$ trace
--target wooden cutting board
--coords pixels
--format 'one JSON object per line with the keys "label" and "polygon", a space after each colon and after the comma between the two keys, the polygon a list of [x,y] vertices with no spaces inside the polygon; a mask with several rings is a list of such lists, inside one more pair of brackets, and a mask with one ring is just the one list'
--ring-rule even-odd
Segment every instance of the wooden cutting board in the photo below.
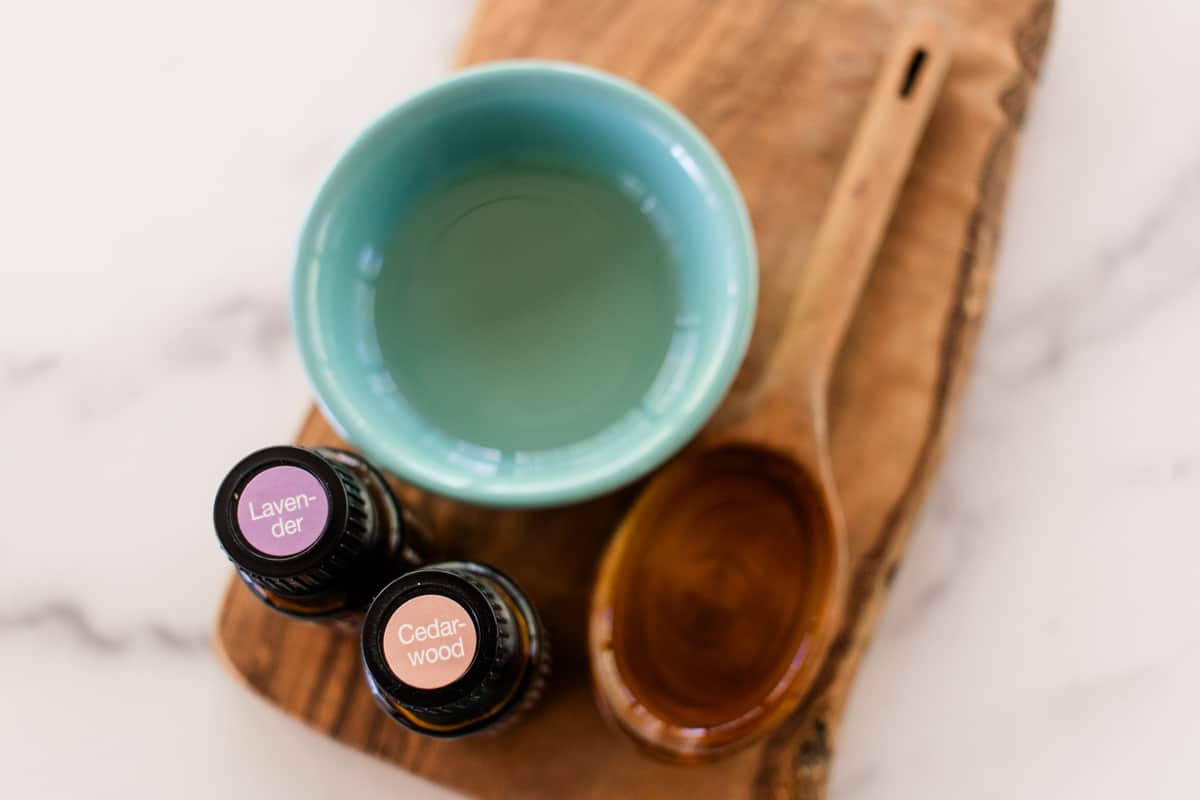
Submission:
{"label": "wooden cutting board", "polygon": [[[401,498],[433,521],[440,553],[491,562],[514,575],[539,605],[555,643],[556,671],[545,701],[530,718],[499,737],[440,742],[408,734],[377,711],[360,676],[356,639],[273,615],[232,580],[219,617],[215,643],[232,670],[269,701],[340,741],[385,758],[430,780],[470,794],[498,798],[819,798],[825,793],[839,718],[914,519],[939,459],[958,404],[986,300],[1002,205],[1017,136],[1049,31],[1053,0],[728,0],[482,0],[463,44],[461,64],[516,57],[565,59],[595,65],[642,84],[677,106],[709,136],[733,169],[753,217],[761,265],[760,304],[751,350],[733,389],[710,426],[721,426],[755,411],[750,401],[791,301],[791,291],[883,52],[901,16],[917,6],[939,9],[957,23],[956,58],[839,363],[831,400],[833,460],[849,526],[852,577],[846,622],[808,703],[769,738],[716,764],[684,768],[650,761],[604,725],[593,705],[586,660],[586,609],[596,558],[639,486],[580,505],[543,511],[491,510],[450,502],[397,483]],[[339,444],[329,425],[314,411],[296,438],[301,445]]]}

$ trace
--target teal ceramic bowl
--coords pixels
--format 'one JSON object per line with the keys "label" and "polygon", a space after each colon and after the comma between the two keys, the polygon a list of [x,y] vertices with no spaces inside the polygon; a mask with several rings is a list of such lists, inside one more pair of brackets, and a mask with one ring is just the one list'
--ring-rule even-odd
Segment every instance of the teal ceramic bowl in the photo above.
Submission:
{"label": "teal ceramic bowl", "polygon": [[342,157],[320,192],[301,235],[294,278],[292,318],[302,357],[321,408],[343,436],[378,465],[432,492],[476,503],[505,506],[547,506],[590,498],[640,478],[680,449],[706,422],[734,378],[750,337],[757,291],[755,249],[748,216],[734,180],[714,149],[685,118],[642,89],[600,72],[566,64],[510,61],[468,70],[408,100],[373,124]]}

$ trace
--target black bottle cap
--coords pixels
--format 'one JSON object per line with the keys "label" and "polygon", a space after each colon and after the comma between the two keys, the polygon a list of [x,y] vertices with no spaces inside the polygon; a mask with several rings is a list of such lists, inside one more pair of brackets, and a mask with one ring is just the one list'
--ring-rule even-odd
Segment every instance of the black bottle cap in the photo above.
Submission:
{"label": "black bottle cap", "polygon": [[[244,458],[229,472],[218,490],[214,507],[214,524],[220,544],[237,567],[263,589],[285,596],[296,597],[318,594],[335,587],[357,568],[374,535],[374,510],[365,486],[350,468],[320,451],[290,445],[263,449]],[[334,456],[337,451],[323,451]]]}
{"label": "black bottle cap", "polygon": [[378,701],[396,721],[430,736],[460,736],[491,725],[518,703],[535,670],[533,660],[540,645],[540,633],[532,608],[508,578],[489,566],[464,562],[446,562],[415,570],[393,581],[379,593],[369,608],[363,624],[362,654],[367,683]]}

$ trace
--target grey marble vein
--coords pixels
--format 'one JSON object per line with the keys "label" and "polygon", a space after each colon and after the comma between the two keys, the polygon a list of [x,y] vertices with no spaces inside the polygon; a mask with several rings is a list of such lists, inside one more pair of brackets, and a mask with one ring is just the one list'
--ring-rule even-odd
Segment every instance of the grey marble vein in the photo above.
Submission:
{"label": "grey marble vein", "polygon": [[169,362],[190,366],[210,366],[222,362],[235,353],[248,348],[265,360],[276,359],[285,349],[290,337],[286,291],[277,298],[265,298],[247,293],[231,294],[217,300],[191,319],[185,321],[168,339],[165,346],[165,354]]}
{"label": "grey marble vein", "polygon": [[[914,566],[913,574],[905,581],[916,581],[916,590],[905,590],[903,607],[897,610],[902,612],[878,633],[881,638],[891,639],[902,637],[919,627],[929,614],[934,613],[950,594],[956,580],[973,560],[975,547],[974,540],[984,532],[987,517],[955,500],[952,486],[947,491],[938,495],[914,535],[929,538],[915,542],[905,558],[920,556],[924,545],[937,541],[942,551],[939,555],[922,557],[919,570]],[[898,574],[904,573],[904,559],[899,564]]]}
{"label": "grey marble vein", "polygon": [[0,383],[12,385],[20,385],[32,382],[53,372],[61,367],[62,361],[59,356],[52,354],[43,354],[37,356],[21,359],[13,359],[6,362],[0,372],[3,377]]}
{"label": "grey marble vein", "polygon": [[1100,488],[1106,491],[1114,487],[1118,488],[1141,485],[1162,486],[1188,482],[1200,475],[1200,455],[1192,454],[1185,454],[1150,465],[1140,465],[1114,471]]}
{"label": "grey marble vein", "polygon": [[[1053,373],[1069,354],[1085,346],[1095,346],[1132,330],[1200,282],[1200,252],[1189,246],[1196,233],[1195,219],[1200,218],[1200,159],[1183,169],[1124,237],[1098,250],[1077,268],[1066,272],[1070,276],[1039,296],[1035,302],[997,321],[993,336],[1000,341],[1036,338],[1035,346],[1025,348],[1016,368],[1004,369],[1005,377],[1027,380]],[[1157,247],[1169,247],[1169,252],[1154,258],[1149,257]]]}
{"label": "grey marble vein", "polygon": [[106,654],[121,654],[142,647],[149,647],[182,654],[198,653],[208,649],[209,639],[207,633],[179,631],[164,623],[155,621],[144,622],[119,634],[109,633],[100,629],[77,602],[59,599],[14,612],[0,615],[0,636],[15,632],[27,632],[55,628],[65,631],[76,642],[91,651]]}
{"label": "grey marble vein", "polygon": [[1128,693],[1138,691],[1152,680],[1159,667],[1155,664],[1139,666],[1110,675],[1087,681],[1075,680],[1052,693],[1048,706],[1053,710],[1072,716],[1093,713],[1102,705],[1108,702],[1120,702]]}

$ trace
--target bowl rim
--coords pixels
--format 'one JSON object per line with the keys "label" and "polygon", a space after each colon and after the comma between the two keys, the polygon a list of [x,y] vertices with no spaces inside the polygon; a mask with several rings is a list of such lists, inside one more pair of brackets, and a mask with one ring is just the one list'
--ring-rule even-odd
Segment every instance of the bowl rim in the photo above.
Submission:
{"label": "bowl rim", "polygon": [[[735,179],[717,150],[691,121],[665,101],[637,85],[600,70],[568,62],[520,59],[487,63],[462,70],[404,100],[371,123],[338,158],[309,209],[296,246],[292,288],[291,321],[302,364],[322,413],[339,435],[380,467],[432,493],[476,504],[499,507],[534,508],[578,502],[605,494],[639,479],[669,459],[702,429],[730,388],[748,348],[755,317],[758,289],[757,251],[749,214]],[[432,446],[408,447],[382,432],[356,409],[320,355],[324,336],[308,291],[317,271],[310,250],[322,221],[319,212],[338,181],[343,167],[371,141],[420,104],[486,82],[504,79],[578,81],[611,93],[653,118],[693,159],[717,196],[716,206],[733,217],[725,227],[733,232],[735,263],[730,271],[741,279],[735,296],[730,297],[732,324],[724,325],[713,362],[699,369],[674,413],[658,417],[652,434],[603,463],[577,467],[567,463],[551,472],[464,477],[460,480],[446,479],[452,468],[445,460],[420,455]]]}

